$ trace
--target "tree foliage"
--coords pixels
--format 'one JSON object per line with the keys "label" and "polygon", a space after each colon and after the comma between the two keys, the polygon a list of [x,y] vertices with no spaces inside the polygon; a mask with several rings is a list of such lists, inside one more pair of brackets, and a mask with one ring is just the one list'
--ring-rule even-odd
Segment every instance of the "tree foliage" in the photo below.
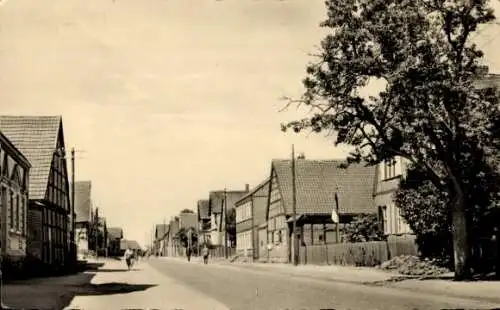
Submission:
{"label": "tree foliage", "polygon": [[236,245],[236,211],[234,208],[227,210],[226,216],[227,226],[226,224],[226,229],[228,236],[228,241],[230,241],[232,245]]}
{"label": "tree foliage", "polygon": [[[417,242],[422,255],[428,258],[438,259],[442,264],[449,268],[453,268],[452,225],[452,219],[450,206],[451,198],[448,192],[441,191],[429,181],[417,170],[410,169],[407,173],[407,177],[403,179],[395,196],[396,200],[396,205],[400,208],[402,216],[417,235]],[[468,178],[465,189],[468,203],[467,214],[470,234],[469,238],[472,244],[476,244],[478,238],[490,237],[495,225],[499,225],[496,221],[499,204],[498,194],[499,175],[491,169],[490,165],[484,164],[480,166],[473,167],[477,172],[471,174]],[[464,167],[464,169],[471,169],[471,167]],[[471,266],[476,268],[479,266]]]}
{"label": "tree foliage", "polygon": [[385,237],[383,231],[381,231],[377,215],[375,214],[363,214],[355,217],[351,223],[344,230],[344,235],[347,242],[357,242],[378,241],[385,240]]}
{"label": "tree foliage", "polygon": [[191,209],[186,208],[184,209],[180,212],[181,214],[186,213],[192,213],[190,214],[196,213]]}
{"label": "tree foliage", "polygon": [[[498,126],[500,118],[497,93],[491,89],[477,89],[475,82],[485,77],[480,61],[483,53],[469,40],[479,25],[492,21],[495,17],[486,0],[351,0],[341,1],[327,0],[327,19],[320,25],[329,29],[329,34],[322,40],[317,63],[308,64],[307,76],[304,80],[305,94],[298,100],[290,100],[291,104],[303,104],[311,108],[311,113],[306,118],[283,125],[282,130],[292,129],[297,132],[307,129],[317,132],[333,132],[335,145],[346,144],[355,148],[348,158],[348,163],[365,161],[369,164],[377,164],[397,156],[409,162],[410,169],[417,171],[439,191],[447,193],[453,217],[456,276],[466,276],[467,246],[467,232],[465,228],[465,206],[470,205],[465,193],[473,172],[464,168],[468,162],[471,167],[480,167],[489,163],[485,158],[498,152]],[[371,96],[361,95],[375,81],[382,85],[378,91],[371,89]]]}
{"label": "tree foliage", "polygon": [[187,232],[191,231],[191,243],[192,247],[196,247],[198,240],[198,236],[197,232],[193,229],[187,229],[183,227],[179,229],[179,230],[176,234],[176,239],[177,237],[180,241],[182,246],[186,248],[187,248],[189,244],[188,239],[189,241],[189,233]]}

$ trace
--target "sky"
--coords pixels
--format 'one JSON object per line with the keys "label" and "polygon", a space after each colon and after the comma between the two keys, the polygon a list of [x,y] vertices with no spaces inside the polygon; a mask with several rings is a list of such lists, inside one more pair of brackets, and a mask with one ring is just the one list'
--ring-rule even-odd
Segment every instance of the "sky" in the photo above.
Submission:
{"label": "sky", "polygon": [[[287,134],[280,132],[280,123],[303,116],[304,112],[293,108],[286,112],[278,112],[286,103],[279,99],[284,96],[298,97],[303,90],[301,82],[308,62],[314,60],[309,54],[315,52],[325,32],[318,27],[326,13],[323,0],[50,0],[43,1],[9,0],[0,7],[0,105],[2,114],[25,115],[62,115],[67,148],[75,147],[77,151],[75,175],[77,180],[92,180],[92,200],[110,225],[123,227],[126,238],[136,240],[144,246],[148,243],[154,224],[167,221],[184,208],[196,209],[196,200],[208,198],[209,190],[244,189],[245,185],[255,186],[268,176],[271,158],[289,158],[292,144],[308,158],[344,158],[348,148],[336,148],[325,135]],[[481,32],[476,41],[484,48],[491,71],[500,73],[500,59],[496,55],[500,47],[500,26],[492,25]],[[493,1],[494,6],[500,11],[499,1]]]}

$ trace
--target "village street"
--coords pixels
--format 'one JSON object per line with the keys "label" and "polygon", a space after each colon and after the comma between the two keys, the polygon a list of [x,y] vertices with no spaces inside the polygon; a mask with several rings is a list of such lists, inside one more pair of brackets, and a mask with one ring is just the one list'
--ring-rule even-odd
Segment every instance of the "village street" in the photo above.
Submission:
{"label": "village street", "polygon": [[[469,298],[448,297],[440,294],[427,294],[392,288],[363,286],[344,282],[328,281],[304,277],[295,277],[275,271],[264,271],[248,267],[215,263],[204,265],[196,258],[190,263],[175,259],[152,259],[138,262],[134,270],[126,272],[123,261],[108,260],[96,273],[89,283],[81,283],[74,286],[67,302],[65,309],[123,309],[127,308],[156,309],[273,309],[441,309],[445,308],[452,309],[460,308],[491,309],[500,306],[500,302],[496,303]],[[11,306],[36,306],[29,304],[15,303],[7,287],[5,301]],[[66,289],[71,285],[65,284]]]}

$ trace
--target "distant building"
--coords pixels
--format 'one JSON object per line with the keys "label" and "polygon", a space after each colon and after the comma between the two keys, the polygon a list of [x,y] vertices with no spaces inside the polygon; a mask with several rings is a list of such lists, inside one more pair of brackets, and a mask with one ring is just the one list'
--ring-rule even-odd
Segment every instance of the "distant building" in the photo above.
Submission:
{"label": "distant building", "polygon": [[75,212],[76,216],[75,221],[75,242],[77,246],[78,256],[82,259],[86,257],[89,253],[89,244],[92,220],[92,203],[91,192],[92,186],[91,181],[77,181],[74,186],[75,188]]}
{"label": "distant building", "polygon": [[[245,190],[227,190],[211,191],[209,194],[209,213],[211,217],[211,222],[210,233],[207,238],[212,245],[224,245],[224,241],[225,237],[224,233],[226,216],[222,213],[224,208],[228,214],[231,210],[235,210],[235,202],[245,195],[249,192],[249,184],[246,183]],[[231,246],[229,237],[227,246]]]}
{"label": "distant building", "polygon": [[108,230],[108,237],[109,241],[108,246],[108,256],[119,256],[120,254],[120,243],[123,238],[123,232],[122,228],[118,227],[109,227]]}
{"label": "distant building", "polygon": [[197,203],[197,211],[198,219],[199,235],[200,243],[202,243],[206,241],[208,237],[211,225],[211,220],[209,210],[209,200],[199,200]]}
{"label": "distant building", "polygon": [[241,256],[248,258],[252,260],[257,259],[261,256],[266,256],[267,240],[266,230],[259,234],[259,226],[266,223],[266,215],[270,180],[266,179],[235,203],[236,209],[236,253]]}
{"label": "distant building", "polygon": [[167,232],[168,228],[168,224],[156,224],[155,229],[155,246],[154,248],[153,255],[160,256],[164,256],[165,254],[166,249],[164,249],[165,244],[164,242],[164,238]]}
{"label": "distant building", "polygon": [[68,174],[65,149],[65,143],[62,120],[61,116],[0,116],[0,127],[3,133],[24,155],[32,165],[30,172],[28,217],[27,222],[29,239],[27,246],[29,255],[45,265],[44,270],[59,269],[71,261],[69,259],[71,223]]}
{"label": "distant building", "polygon": [[0,202],[0,214],[2,214],[0,226],[1,230],[0,235],[0,241],[1,257],[6,261],[6,256],[11,261],[17,263],[22,261],[26,255],[27,233],[28,191],[30,163],[18,149],[0,132]]}

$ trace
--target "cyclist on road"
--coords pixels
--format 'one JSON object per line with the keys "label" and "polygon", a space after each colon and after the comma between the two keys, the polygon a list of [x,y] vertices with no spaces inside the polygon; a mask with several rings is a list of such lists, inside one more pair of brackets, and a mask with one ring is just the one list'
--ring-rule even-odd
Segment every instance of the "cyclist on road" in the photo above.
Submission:
{"label": "cyclist on road", "polygon": [[126,250],[124,256],[127,266],[127,267],[129,271],[132,267],[132,262],[134,254],[134,253],[130,248],[126,248],[128,249]]}

